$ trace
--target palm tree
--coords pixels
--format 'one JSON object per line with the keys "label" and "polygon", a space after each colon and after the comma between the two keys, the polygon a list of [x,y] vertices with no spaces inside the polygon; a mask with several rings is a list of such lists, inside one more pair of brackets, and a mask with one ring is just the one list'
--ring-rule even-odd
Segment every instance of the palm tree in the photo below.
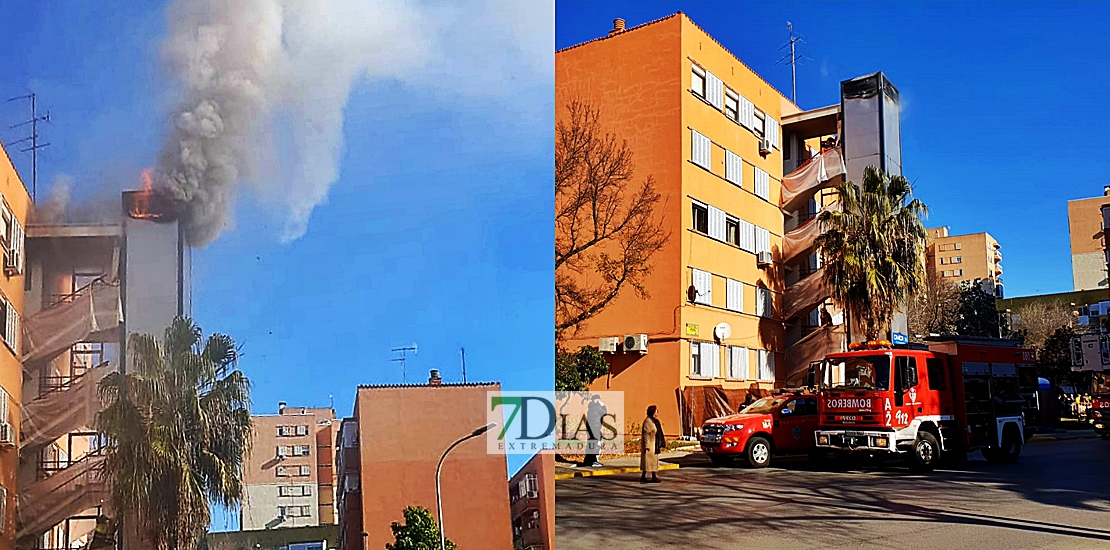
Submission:
{"label": "palm tree", "polygon": [[824,211],[818,218],[823,232],[814,242],[825,264],[824,281],[834,300],[865,329],[867,339],[874,339],[887,329],[894,311],[905,304],[925,286],[925,270],[923,264],[926,233],[921,219],[929,213],[924,203],[912,197],[912,185],[901,175],[890,177],[873,166],[867,166],[861,187],[850,181],[843,182],[835,188],[841,207],[838,211]]}
{"label": "palm tree", "polygon": [[228,335],[214,334],[203,340],[201,328],[188,318],[178,317],[158,340],[152,335],[131,334],[128,344],[126,377],[117,372],[106,377],[98,387],[106,405],[98,418],[98,427],[112,443],[107,450],[105,473],[111,488],[114,508],[121,513],[126,531],[145,539],[142,548],[194,550],[210,524],[210,502],[229,507],[240,504],[243,497],[243,459],[249,449],[251,433],[249,381],[237,367],[238,349]]}

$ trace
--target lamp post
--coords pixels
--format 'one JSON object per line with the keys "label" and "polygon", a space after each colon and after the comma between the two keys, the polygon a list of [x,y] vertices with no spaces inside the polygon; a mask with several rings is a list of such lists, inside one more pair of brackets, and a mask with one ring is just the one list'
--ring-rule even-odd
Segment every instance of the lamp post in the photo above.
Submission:
{"label": "lamp post", "polygon": [[436,472],[437,519],[439,523],[441,550],[446,550],[446,542],[442,512],[441,486],[440,479],[442,466],[447,456],[455,447],[468,440],[482,435],[499,424],[493,422],[476,429],[469,434],[457,440],[446,449],[438,462]]}

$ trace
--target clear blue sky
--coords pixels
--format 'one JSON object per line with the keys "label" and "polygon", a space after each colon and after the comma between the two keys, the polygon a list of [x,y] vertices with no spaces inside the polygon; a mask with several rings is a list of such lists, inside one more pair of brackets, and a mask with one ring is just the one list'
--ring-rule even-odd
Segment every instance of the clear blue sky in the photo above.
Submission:
{"label": "clear blue sky", "polygon": [[[419,352],[408,360],[408,382],[423,382],[434,367],[450,382],[460,382],[460,348],[465,346],[469,381],[500,381],[509,390],[551,390],[553,386],[553,182],[553,49],[551,4],[490,0],[455,14],[470,23],[444,31],[436,62],[412,69],[420,78],[359,78],[344,111],[345,150],[327,202],[314,211],[305,236],[286,245],[277,241],[282,222],[247,188],[241,189],[233,228],[204,250],[194,251],[194,315],[205,331],[227,332],[243,346],[242,368],[252,380],[255,412],[275,414],[279,400],[295,405],[326,406],[331,398],[339,416],[350,416],[357,384],[401,383],[401,369],[389,349],[418,342]],[[157,45],[166,28],[163,1],[4,2],[0,9],[0,95],[4,99],[34,91],[54,121],[39,128],[44,141],[52,143],[39,156],[39,199],[45,198],[56,178],[70,179],[75,201],[110,195],[135,184],[140,170],[154,162],[173,95],[162,71]],[[0,103],[0,139],[7,144],[26,135],[7,127],[27,117],[25,103]],[[11,147],[10,154],[30,188],[30,157]],[[528,457],[509,456],[509,471],[515,471]],[[440,2],[435,13],[451,15]]]}
{"label": "clear blue sky", "polygon": [[807,110],[839,102],[839,81],[882,70],[902,93],[903,171],[932,212],[927,226],[949,225],[954,233],[990,232],[1002,245],[1005,291],[1008,297],[1072,290],[1066,201],[1100,195],[1110,176],[1110,157],[1097,152],[1110,120],[1110,75],[1099,63],[1109,44],[1103,30],[1110,21],[1110,3],[975,3],[711,2],[580,2],[559,0],[556,6],[556,48],[562,48],[607,34],[614,18],[625,18],[629,28],[681,10],[781,91],[790,94],[790,66],[775,66],[787,37],[787,20],[805,39],[798,52],[812,59],[797,68],[798,103]]}

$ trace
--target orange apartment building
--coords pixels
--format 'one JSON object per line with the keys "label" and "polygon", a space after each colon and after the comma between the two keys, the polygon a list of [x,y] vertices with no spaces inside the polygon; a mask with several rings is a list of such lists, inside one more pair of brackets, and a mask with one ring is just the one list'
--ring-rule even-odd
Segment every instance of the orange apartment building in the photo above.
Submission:
{"label": "orange apartment building", "polygon": [[949,227],[927,228],[927,267],[941,279],[956,282],[970,282],[978,279],[989,282],[988,286],[998,299],[1003,297],[1002,262],[1001,245],[988,232],[959,235],[949,235]]}
{"label": "orange apartment building", "polygon": [[[434,372],[427,385],[359,386],[353,416],[342,421],[337,444],[336,465],[338,476],[339,550],[382,548],[393,540],[390,523],[403,521],[402,510],[409,506],[421,506],[436,512],[435,468],[443,452],[455,441],[487,423],[487,392],[501,390],[498,383],[446,384]],[[443,465],[441,480],[443,515],[442,525],[446,537],[463,549],[504,550],[513,549],[506,456],[501,454],[488,454],[485,440],[477,438],[459,445],[448,456]]]}
{"label": "orange apartment building", "polygon": [[1110,226],[1110,192],[1110,186],[1106,186],[1103,196],[1068,201],[1069,234],[1073,277],[1073,289],[1077,291],[1107,288],[1107,266],[1110,262],[1104,229]]}
{"label": "orange apartment building", "polygon": [[333,447],[338,426],[334,410],[330,408],[287,407],[282,401],[277,415],[253,415],[253,436],[251,453],[245,462],[244,477],[245,498],[240,515],[241,530],[247,530],[312,526],[335,523],[335,476]]}
{"label": "orange apartment building", "polygon": [[858,182],[869,163],[893,174],[901,174],[898,92],[881,72],[841,83],[841,103],[805,112],[681,12],[634,28],[617,19],[609,34],[556,52],[556,120],[565,122],[567,102],[578,99],[599,110],[603,129],[626,141],[634,154],[635,182],[652,175],[665,205],[658,212],[671,238],[652,258],[653,268],[645,283],[649,300],[625,291],[593,318],[563,336],[565,347],[598,346],[609,357],[610,373],[592,384],[591,389],[624,391],[627,423],[640,422],[647,406],[655,403],[666,434],[694,435],[704,419],[736,410],[749,392],[761,396],[772,389],[806,382],[811,361],[844,347],[844,322],[822,282],[821,261],[812,244],[819,233],[815,218],[823,208],[836,208],[829,188],[849,177]]}
{"label": "orange apartment building", "polygon": [[523,466],[509,481],[509,492],[512,522],[514,548],[525,550],[551,550],[555,548],[555,466],[554,455],[550,453],[538,453]]}

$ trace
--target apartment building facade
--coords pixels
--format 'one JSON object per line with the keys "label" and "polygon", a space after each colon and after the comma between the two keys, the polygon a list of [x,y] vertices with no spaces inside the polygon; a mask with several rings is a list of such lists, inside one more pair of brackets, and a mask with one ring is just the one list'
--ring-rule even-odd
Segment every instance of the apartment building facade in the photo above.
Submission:
{"label": "apartment building facade", "polygon": [[244,477],[245,500],[240,513],[241,530],[249,530],[315,526],[335,523],[335,486],[334,449],[335,431],[338,427],[334,410],[330,408],[287,407],[284,402],[279,404],[279,412],[275,415],[252,415],[253,431],[252,452],[245,462]]}
{"label": "apartment building facade", "polygon": [[509,495],[512,523],[514,548],[525,550],[551,550],[555,548],[555,466],[554,453],[537,453],[509,481]]}
{"label": "apartment building facade", "polygon": [[[487,423],[488,392],[500,390],[500,383],[447,384],[439,380],[437,372],[426,385],[359,386],[353,414],[341,422],[336,452],[340,550],[361,550],[365,548],[382,548],[393,541],[390,523],[403,521],[402,511],[409,506],[420,506],[436,512],[436,467],[442,455],[452,443]],[[496,550],[513,548],[508,491],[508,475],[505,455],[487,453],[485,439],[478,438],[464,443],[453,449],[443,463],[441,479],[443,514],[441,521],[445,535],[460,547]]]}
{"label": "apartment building facade", "polygon": [[978,280],[985,281],[985,289],[989,290],[998,298],[1004,298],[1002,274],[1002,261],[1001,244],[987,232],[957,235],[950,235],[948,227],[927,228],[927,267],[941,279],[958,283]]}
{"label": "apartment building facade", "polygon": [[1105,228],[1110,226],[1110,186],[1106,186],[1103,196],[1068,201],[1069,234],[1073,280],[1073,289],[1077,291],[1108,288],[1107,266],[1110,261],[1105,233]]}

